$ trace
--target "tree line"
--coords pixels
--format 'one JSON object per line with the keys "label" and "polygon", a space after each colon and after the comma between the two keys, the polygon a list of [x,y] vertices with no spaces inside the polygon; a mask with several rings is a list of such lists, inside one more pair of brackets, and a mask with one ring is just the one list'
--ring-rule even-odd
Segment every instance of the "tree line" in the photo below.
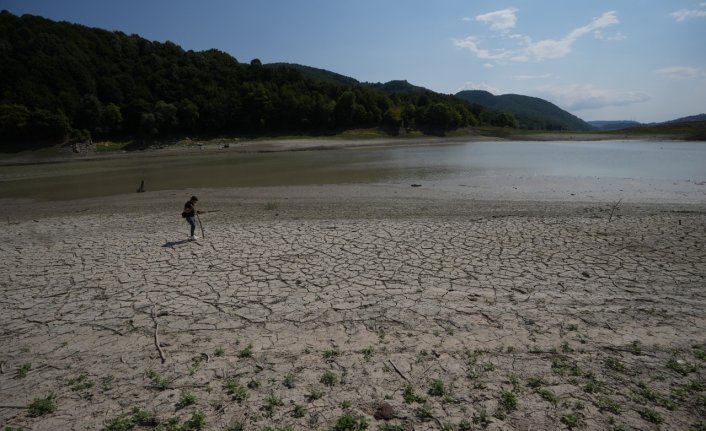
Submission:
{"label": "tree line", "polygon": [[514,118],[467,103],[455,97],[424,90],[409,92],[386,91],[370,86],[339,83],[308,75],[300,69],[286,65],[266,66],[256,59],[244,64],[226,53],[213,49],[200,52],[186,51],[172,42],[152,42],[136,35],[127,35],[29,15],[17,16],[3,10],[0,14],[0,142],[49,142],[116,137],[154,138],[193,134],[205,134],[324,133],[353,128],[378,127],[393,131],[403,129],[438,133],[461,127],[487,125],[512,126]]}

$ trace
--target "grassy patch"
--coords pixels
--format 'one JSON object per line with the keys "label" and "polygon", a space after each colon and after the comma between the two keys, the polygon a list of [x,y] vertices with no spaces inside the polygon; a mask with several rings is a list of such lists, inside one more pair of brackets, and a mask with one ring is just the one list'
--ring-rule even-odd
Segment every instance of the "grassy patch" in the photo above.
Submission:
{"label": "grassy patch", "polygon": [[614,371],[623,372],[625,371],[625,367],[623,363],[618,359],[613,357],[609,357],[605,359],[604,364],[606,368]]}
{"label": "grassy patch", "polygon": [[100,387],[101,391],[105,392],[113,388],[114,376],[110,375],[109,375],[102,377],[100,380]]}
{"label": "grassy patch", "polygon": [[205,414],[199,411],[192,413],[192,417],[183,424],[182,430],[200,430],[204,428],[205,424]]}
{"label": "grassy patch", "polygon": [[619,415],[622,411],[622,406],[616,401],[606,396],[602,396],[598,398],[598,407],[600,411],[607,411],[614,414]]}
{"label": "grassy patch", "polygon": [[292,373],[288,373],[284,378],[283,385],[288,388],[291,389],[295,387],[295,381],[296,379],[294,374]]}
{"label": "grassy patch", "polygon": [[57,407],[54,394],[50,394],[45,398],[36,398],[27,406],[29,417],[38,417],[46,415],[52,413],[56,411]]}
{"label": "grassy patch", "polygon": [[332,348],[334,349],[331,349],[324,351],[323,356],[324,359],[332,359],[339,356],[340,355],[340,351],[336,348]]}
{"label": "grassy patch", "polygon": [[327,386],[332,386],[336,385],[338,381],[338,377],[334,372],[329,370],[324,373],[320,378],[320,382]]}
{"label": "grassy patch", "polygon": [[503,408],[508,412],[512,412],[512,411],[516,410],[518,402],[517,403],[517,398],[515,394],[509,391],[502,391],[499,404]]}
{"label": "grassy patch", "polygon": [[527,380],[527,386],[533,389],[537,389],[545,384],[544,380],[540,377],[529,377]]}
{"label": "grassy patch", "polygon": [[693,372],[697,371],[697,367],[694,365],[682,360],[674,358],[671,358],[666,365],[667,368],[684,376],[685,376]]}
{"label": "grassy patch", "polygon": [[656,424],[660,424],[664,421],[662,416],[656,411],[652,409],[646,407],[638,411],[640,415],[644,420]]}
{"label": "grassy patch", "polygon": [[431,406],[425,403],[416,409],[415,412],[416,417],[423,421],[425,421],[429,420],[433,418],[433,414]]}
{"label": "grassy patch", "polygon": [[192,405],[196,403],[196,396],[191,392],[187,390],[183,390],[180,394],[180,398],[176,405],[176,409],[182,409],[188,406]]}
{"label": "grassy patch", "polygon": [[323,392],[319,390],[315,389],[312,389],[308,395],[306,397],[309,402],[311,402],[319,399],[323,397]]}
{"label": "grassy patch", "polygon": [[164,390],[168,388],[169,381],[158,373],[152,370],[148,370],[146,375],[152,382],[155,387],[160,390]]}
{"label": "grassy patch", "polygon": [[18,366],[16,371],[15,378],[19,379],[24,378],[27,376],[32,367],[31,363],[25,363],[19,366]]}
{"label": "grassy patch", "polygon": [[156,427],[160,425],[160,421],[156,416],[152,415],[138,407],[134,407],[131,414],[125,414],[110,420],[105,423],[104,431],[125,431],[130,430],[137,426],[152,428]]}
{"label": "grassy patch", "polygon": [[410,404],[416,402],[424,402],[425,398],[420,396],[415,393],[414,387],[410,383],[404,387],[403,392],[403,398],[406,404]]}
{"label": "grassy patch", "polygon": [[545,400],[551,403],[552,404],[556,405],[558,401],[558,397],[551,390],[544,388],[540,389],[537,393]]}
{"label": "grassy patch", "polygon": [[306,414],[306,409],[304,406],[295,404],[293,409],[292,416],[296,418],[303,418]]}
{"label": "grassy patch", "polygon": [[345,414],[337,419],[335,424],[332,429],[332,431],[362,431],[367,429],[369,425],[366,418],[362,416],[357,416],[350,414]]}
{"label": "grassy patch", "polygon": [[248,346],[244,349],[239,352],[238,355],[239,358],[251,358],[253,354],[253,348],[252,344],[248,344]]}
{"label": "grassy patch", "polygon": [[428,394],[432,396],[439,397],[444,396],[446,393],[446,389],[444,385],[443,381],[437,379],[437,380],[432,381],[432,383],[428,391]]}
{"label": "grassy patch", "polygon": [[94,386],[94,382],[88,378],[88,377],[85,373],[81,373],[80,375],[74,378],[69,379],[67,383],[72,391],[78,391],[82,390],[89,389]]}
{"label": "grassy patch", "polygon": [[246,389],[233,380],[231,379],[226,379],[223,385],[223,387],[226,391],[227,394],[231,396],[233,400],[240,402],[244,401],[248,397],[248,393]]}
{"label": "grassy patch", "polygon": [[267,416],[271,417],[274,413],[277,407],[282,406],[283,402],[281,398],[274,395],[275,394],[270,394],[265,400],[265,404],[262,409],[265,411]]}
{"label": "grassy patch", "polygon": [[120,142],[106,141],[96,143],[96,152],[109,152],[122,151],[132,143],[132,141]]}
{"label": "grassy patch", "polygon": [[577,415],[573,414],[566,414],[562,416],[561,421],[564,424],[570,429],[576,428],[577,427],[579,423],[579,419]]}

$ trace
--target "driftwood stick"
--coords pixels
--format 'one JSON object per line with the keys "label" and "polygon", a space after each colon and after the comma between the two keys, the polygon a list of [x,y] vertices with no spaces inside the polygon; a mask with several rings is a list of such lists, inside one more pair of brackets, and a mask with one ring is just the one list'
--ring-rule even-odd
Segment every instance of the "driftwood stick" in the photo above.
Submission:
{"label": "driftwood stick", "polygon": [[614,204],[613,204],[609,218],[608,222],[610,223],[612,219],[614,213],[617,208],[619,207],[622,200],[622,198],[621,198]]}
{"label": "driftwood stick", "polygon": [[166,356],[160,344],[158,332],[159,325],[156,319],[158,315],[156,309],[154,305],[151,311],[152,318],[155,323],[154,336],[154,341],[160,355],[162,363],[166,363]]}
{"label": "driftwood stick", "polygon": [[155,326],[154,337],[155,344],[159,352],[161,359],[162,363],[166,363],[166,357],[164,352],[160,344],[158,333],[158,324],[159,323],[155,322]]}
{"label": "driftwood stick", "polygon": [[389,360],[388,360],[389,362],[397,373],[406,381],[411,384],[411,381],[407,378],[405,374],[400,371],[400,370],[390,358]]}

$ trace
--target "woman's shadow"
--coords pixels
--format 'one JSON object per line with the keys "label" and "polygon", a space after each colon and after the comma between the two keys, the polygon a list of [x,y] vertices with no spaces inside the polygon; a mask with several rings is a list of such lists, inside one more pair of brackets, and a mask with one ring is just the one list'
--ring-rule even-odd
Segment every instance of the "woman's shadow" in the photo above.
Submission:
{"label": "woman's shadow", "polygon": [[186,240],[173,241],[169,241],[165,243],[162,247],[167,247],[171,248],[192,242],[191,240],[185,239]]}

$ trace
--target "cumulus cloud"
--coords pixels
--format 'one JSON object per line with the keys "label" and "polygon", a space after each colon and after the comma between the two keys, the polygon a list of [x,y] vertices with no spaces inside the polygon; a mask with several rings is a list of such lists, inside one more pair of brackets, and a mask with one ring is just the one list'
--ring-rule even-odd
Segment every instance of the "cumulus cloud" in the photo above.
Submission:
{"label": "cumulus cloud", "polygon": [[466,49],[474,53],[479,59],[503,61],[526,61],[526,57],[520,57],[524,55],[514,50],[500,49],[489,50],[480,47],[480,39],[474,36],[470,36],[461,40],[455,40],[454,43],[455,47]]}
{"label": "cumulus cloud", "polygon": [[601,17],[595,19],[588,24],[572,31],[563,38],[558,40],[546,39],[529,45],[527,49],[537,61],[560,58],[567,55],[571,52],[573,44],[581,37],[587,34],[619,23],[616,11],[605,12]]}
{"label": "cumulus cloud", "polygon": [[552,100],[558,105],[570,110],[579,110],[601,108],[611,106],[624,106],[644,102],[650,99],[649,94],[641,92],[635,92],[617,91],[599,88],[589,85],[573,84],[575,85],[551,85],[540,87],[539,90],[545,98]]}
{"label": "cumulus cloud", "polygon": [[513,28],[514,28],[517,20],[516,14],[518,10],[513,8],[509,8],[476,16],[477,21],[489,24],[491,29],[497,31],[508,31]]}
{"label": "cumulus cloud", "polygon": [[678,22],[682,22],[688,19],[693,18],[701,18],[706,17],[706,3],[700,3],[699,6],[702,9],[681,9],[671,13],[670,15]]}
{"label": "cumulus cloud", "polygon": [[[593,33],[596,38],[607,40],[616,40],[624,38],[620,33],[616,36],[608,37],[603,35],[601,30],[619,23],[616,11],[609,11],[585,25],[574,29],[561,39],[546,39],[535,42],[529,37],[516,34],[505,34],[505,39],[510,39],[515,41],[513,48],[503,48],[489,49],[482,47],[480,38],[475,36],[454,40],[454,45],[459,48],[467,49],[481,59],[500,61],[514,61],[519,62],[533,59],[538,62],[550,59],[558,59],[566,56],[570,53],[575,42],[585,35]],[[476,20],[490,23],[491,29],[505,32],[515,26],[517,9],[508,9],[477,16]]]}
{"label": "cumulus cloud", "polygon": [[668,77],[670,79],[680,80],[706,77],[706,71],[702,68],[691,67],[681,66],[673,66],[656,70],[655,73]]}

